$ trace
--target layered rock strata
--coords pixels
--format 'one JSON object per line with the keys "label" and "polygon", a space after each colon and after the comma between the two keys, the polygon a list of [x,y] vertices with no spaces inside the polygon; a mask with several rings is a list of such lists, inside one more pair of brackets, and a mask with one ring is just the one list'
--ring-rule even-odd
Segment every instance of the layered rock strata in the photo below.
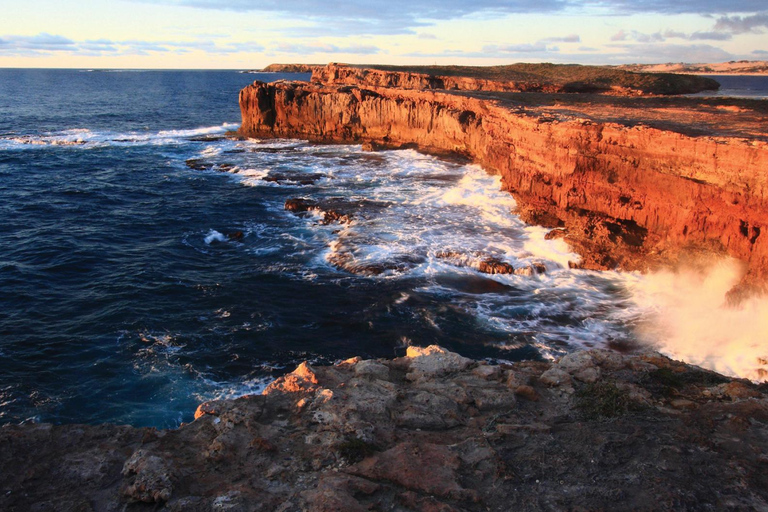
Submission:
{"label": "layered rock strata", "polygon": [[708,78],[695,76],[683,77],[666,74],[637,73],[601,66],[560,65],[550,64],[521,64],[491,67],[449,66],[422,66],[401,68],[396,66],[358,66],[332,63],[325,66],[313,66],[311,81],[328,85],[348,85],[390,87],[421,90],[436,89],[468,91],[575,93],[589,92],[621,96],[631,96],[655,94],[690,94],[719,88],[718,82]]}
{"label": "layered rock strata", "polygon": [[548,113],[505,104],[495,100],[439,92],[378,87],[334,86],[297,82],[255,83],[240,92],[242,119],[240,135],[247,137],[290,137],[322,142],[361,143],[373,148],[411,147],[438,154],[464,155],[493,173],[501,174],[503,188],[513,193],[519,204],[519,212],[527,221],[554,228],[551,236],[563,236],[582,256],[581,267],[594,269],[645,269],[658,263],[678,260],[681,253],[704,249],[734,256],[749,265],[749,283],[764,284],[768,269],[768,145],[764,140],[716,136],[692,136],[669,130],[593,120],[576,112]]}
{"label": "layered rock strata", "polygon": [[409,349],[405,357],[389,360],[363,360],[356,358],[325,367],[313,367],[306,363],[272,383],[262,395],[204,403],[197,409],[195,421],[172,431],[105,425],[7,425],[0,429],[0,509],[7,511],[54,510],[63,511],[300,511],[324,512],[378,510],[418,511],[657,510],[761,510],[768,506],[768,391],[746,381],[733,380],[650,353],[630,355],[598,350],[570,354],[555,363],[533,362],[499,365],[473,361],[435,346]]}

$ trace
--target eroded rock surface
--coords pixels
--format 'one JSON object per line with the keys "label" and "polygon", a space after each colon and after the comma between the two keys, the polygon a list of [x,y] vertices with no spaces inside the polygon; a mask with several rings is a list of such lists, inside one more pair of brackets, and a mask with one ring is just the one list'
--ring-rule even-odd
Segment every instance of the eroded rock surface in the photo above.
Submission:
{"label": "eroded rock surface", "polygon": [[698,76],[676,76],[671,74],[632,72],[605,66],[564,65],[550,64],[517,64],[502,66],[376,66],[331,63],[325,66],[313,66],[311,81],[331,85],[353,85],[391,87],[422,90],[436,89],[471,91],[572,93],[597,93],[614,95],[689,94],[709,90],[717,90],[719,85],[714,79]]}
{"label": "eroded rock surface", "polygon": [[352,359],[319,368],[306,363],[271,384],[262,395],[201,403],[194,422],[172,431],[104,425],[7,425],[0,429],[0,510],[128,511],[153,510],[186,511],[346,511],[673,510],[760,510],[768,507],[768,390],[743,380],[734,380],[650,353],[627,355],[601,350],[573,353],[554,363],[536,362],[496,365],[471,360],[437,346],[408,348],[407,356],[391,360]]}
{"label": "eroded rock surface", "polygon": [[764,287],[768,271],[768,152],[765,102],[743,100],[742,108],[715,100],[609,98],[592,95],[514,95],[499,93],[455,93],[365,85],[327,85],[301,82],[264,84],[258,82],[241,91],[242,136],[302,138],[315,141],[364,143],[371,148],[414,147],[428,152],[462,154],[501,176],[503,187],[514,194],[523,220],[553,228],[551,236],[565,238],[582,256],[581,267],[592,269],[643,269],[680,260],[680,256],[698,252],[728,254],[747,263],[749,272],[746,283]]}

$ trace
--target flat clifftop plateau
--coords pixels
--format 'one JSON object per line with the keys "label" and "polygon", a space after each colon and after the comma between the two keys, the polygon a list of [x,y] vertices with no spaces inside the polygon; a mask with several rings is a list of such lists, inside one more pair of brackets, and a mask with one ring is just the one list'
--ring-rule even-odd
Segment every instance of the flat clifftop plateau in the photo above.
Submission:
{"label": "flat clifftop plateau", "polygon": [[752,61],[743,60],[739,61],[732,61],[720,63],[700,63],[696,64],[682,63],[648,64],[633,64],[618,66],[616,68],[637,72],[685,73],[716,74],[726,75],[731,74],[737,75],[741,74],[748,75],[768,75],[768,61]]}
{"label": "flat clifftop plateau", "polygon": [[712,79],[695,76],[685,76],[670,74],[633,72],[605,66],[564,65],[550,64],[519,64],[484,67],[462,66],[358,66],[333,63],[313,69],[312,81],[328,85],[349,85],[391,87],[406,89],[436,89],[474,91],[569,93],[597,93],[624,96],[685,94],[718,89],[720,85]]}
{"label": "flat clifftop plateau", "polygon": [[504,188],[514,194],[524,220],[552,228],[551,237],[564,237],[582,256],[582,268],[641,270],[677,261],[683,253],[724,253],[744,261],[750,269],[741,290],[763,286],[768,273],[768,135],[766,129],[767,102],[752,100],[714,100],[687,98],[609,98],[600,95],[458,92],[293,82],[266,84],[257,82],[241,91],[242,137],[293,137],[325,142],[363,143],[370,147],[414,147],[428,152],[461,154],[482,165],[488,172],[500,174]]}
{"label": "flat clifftop plateau", "polygon": [[323,67],[323,65],[315,64],[271,64],[259,71],[263,72],[271,72],[294,73],[312,73],[315,69]]}
{"label": "flat clifftop plateau", "polygon": [[502,366],[473,361],[435,346],[409,349],[405,357],[389,360],[350,359],[331,366],[313,367],[306,363],[272,383],[262,395],[204,403],[198,408],[195,421],[172,431],[109,425],[7,425],[0,429],[0,509],[7,511],[52,510],[67,511],[301,511],[322,512],[378,510],[417,511],[662,510],[761,510],[768,507],[768,389],[666,359],[657,353],[624,354],[596,349],[565,356],[557,362],[525,362]]}

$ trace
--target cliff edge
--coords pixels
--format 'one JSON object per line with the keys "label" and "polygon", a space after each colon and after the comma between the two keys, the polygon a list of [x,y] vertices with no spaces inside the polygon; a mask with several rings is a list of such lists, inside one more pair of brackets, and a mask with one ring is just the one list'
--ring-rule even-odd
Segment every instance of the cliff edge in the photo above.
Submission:
{"label": "cliff edge", "polygon": [[523,63],[499,66],[389,66],[353,65],[332,63],[325,66],[313,66],[311,81],[328,85],[380,86],[422,90],[431,89],[474,91],[570,93],[598,93],[619,96],[691,94],[719,88],[719,83],[713,79],[696,76],[683,76],[667,73],[644,73],[603,66],[540,63],[536,64]]}
{"label": "cliff edge", "polygon": [[350,359],[331,366],[313,367],[306,363],[271,384],[262,395],[204,403],[198,408],[195,422],[170,431],[109,425],[7,425],[0,429],[0,509],[7,511],[54,510],[63,511],[302,511],[321,512],[385,510],[408,512],[582,510],[762,510],[768,506],[768,389],[679,363],[652,352],[631,355],[599,350],[574,353],[556,362],[524,362],[501,366],[470,360],[436,346],[409,349],[406,357],[389,360]]}
{"label": "cliff edge", "polygon": [[524,220],[552,228],[551,237],[564,237],[582,256],[582,268],[643,270],[678,261],[683,255],[703,253],[726,254],[744,261],[748,270],[742,289],[763,288],[768,274],[768,137],[764,124],[768,114],[767,102],[676,98],[606,98],[602,96],[483,92],[459,92],[297,82],[255,83],[240,92],[242,119],[240,136],[299,138],[323,142],[361,143],[373,148],[412,147],[431,153],[464,155],[502,178],[503,188],[513,193]]}

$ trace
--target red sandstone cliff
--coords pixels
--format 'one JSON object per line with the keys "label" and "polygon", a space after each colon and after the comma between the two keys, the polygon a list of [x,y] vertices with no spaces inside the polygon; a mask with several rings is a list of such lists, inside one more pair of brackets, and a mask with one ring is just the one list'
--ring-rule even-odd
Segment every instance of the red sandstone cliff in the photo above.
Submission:
{"label": "red sandstone cliff", "polygon": [[583,267],[641,269],[657,263],[675,260],[682,251],[701,248],[725,252],[748,263],[752,282],[764,282],[768,267],[768,144],[764,141],[705,136],[695,137],[644,126],[630,127],[609,122],[597,123],[576,116],[532,114],[504,107],[492,101],[431,91],[407,90],[379,87],[331,86],[302,83],[255,83],[240,92],[243,137],[293,137],[319,141],[370,143],[391,147],[410,145],[429,152],[464,154],[491,172],[500,174],[504,188],[515,194],[522,215],[531,222],[562,229],[552,235],[563,235],[584,256]]}
{"label": "red sandstone cliff", "polygon": [[435,89],[469,91],[566,93],[589,92],[623,96],[685,94],[718,89],[719,85],[715,80],[696,76],[683,77],[669,74],[633,72],[601,66],[560,65],[550,64],[517,64],[491,67],[449,66],[444,67],[432,66],[399,67],[395,66],[357,66],[332,63],[325,66],[313,66],[312,71],[312,81],[326,85],[351,85],[423,90]]}

